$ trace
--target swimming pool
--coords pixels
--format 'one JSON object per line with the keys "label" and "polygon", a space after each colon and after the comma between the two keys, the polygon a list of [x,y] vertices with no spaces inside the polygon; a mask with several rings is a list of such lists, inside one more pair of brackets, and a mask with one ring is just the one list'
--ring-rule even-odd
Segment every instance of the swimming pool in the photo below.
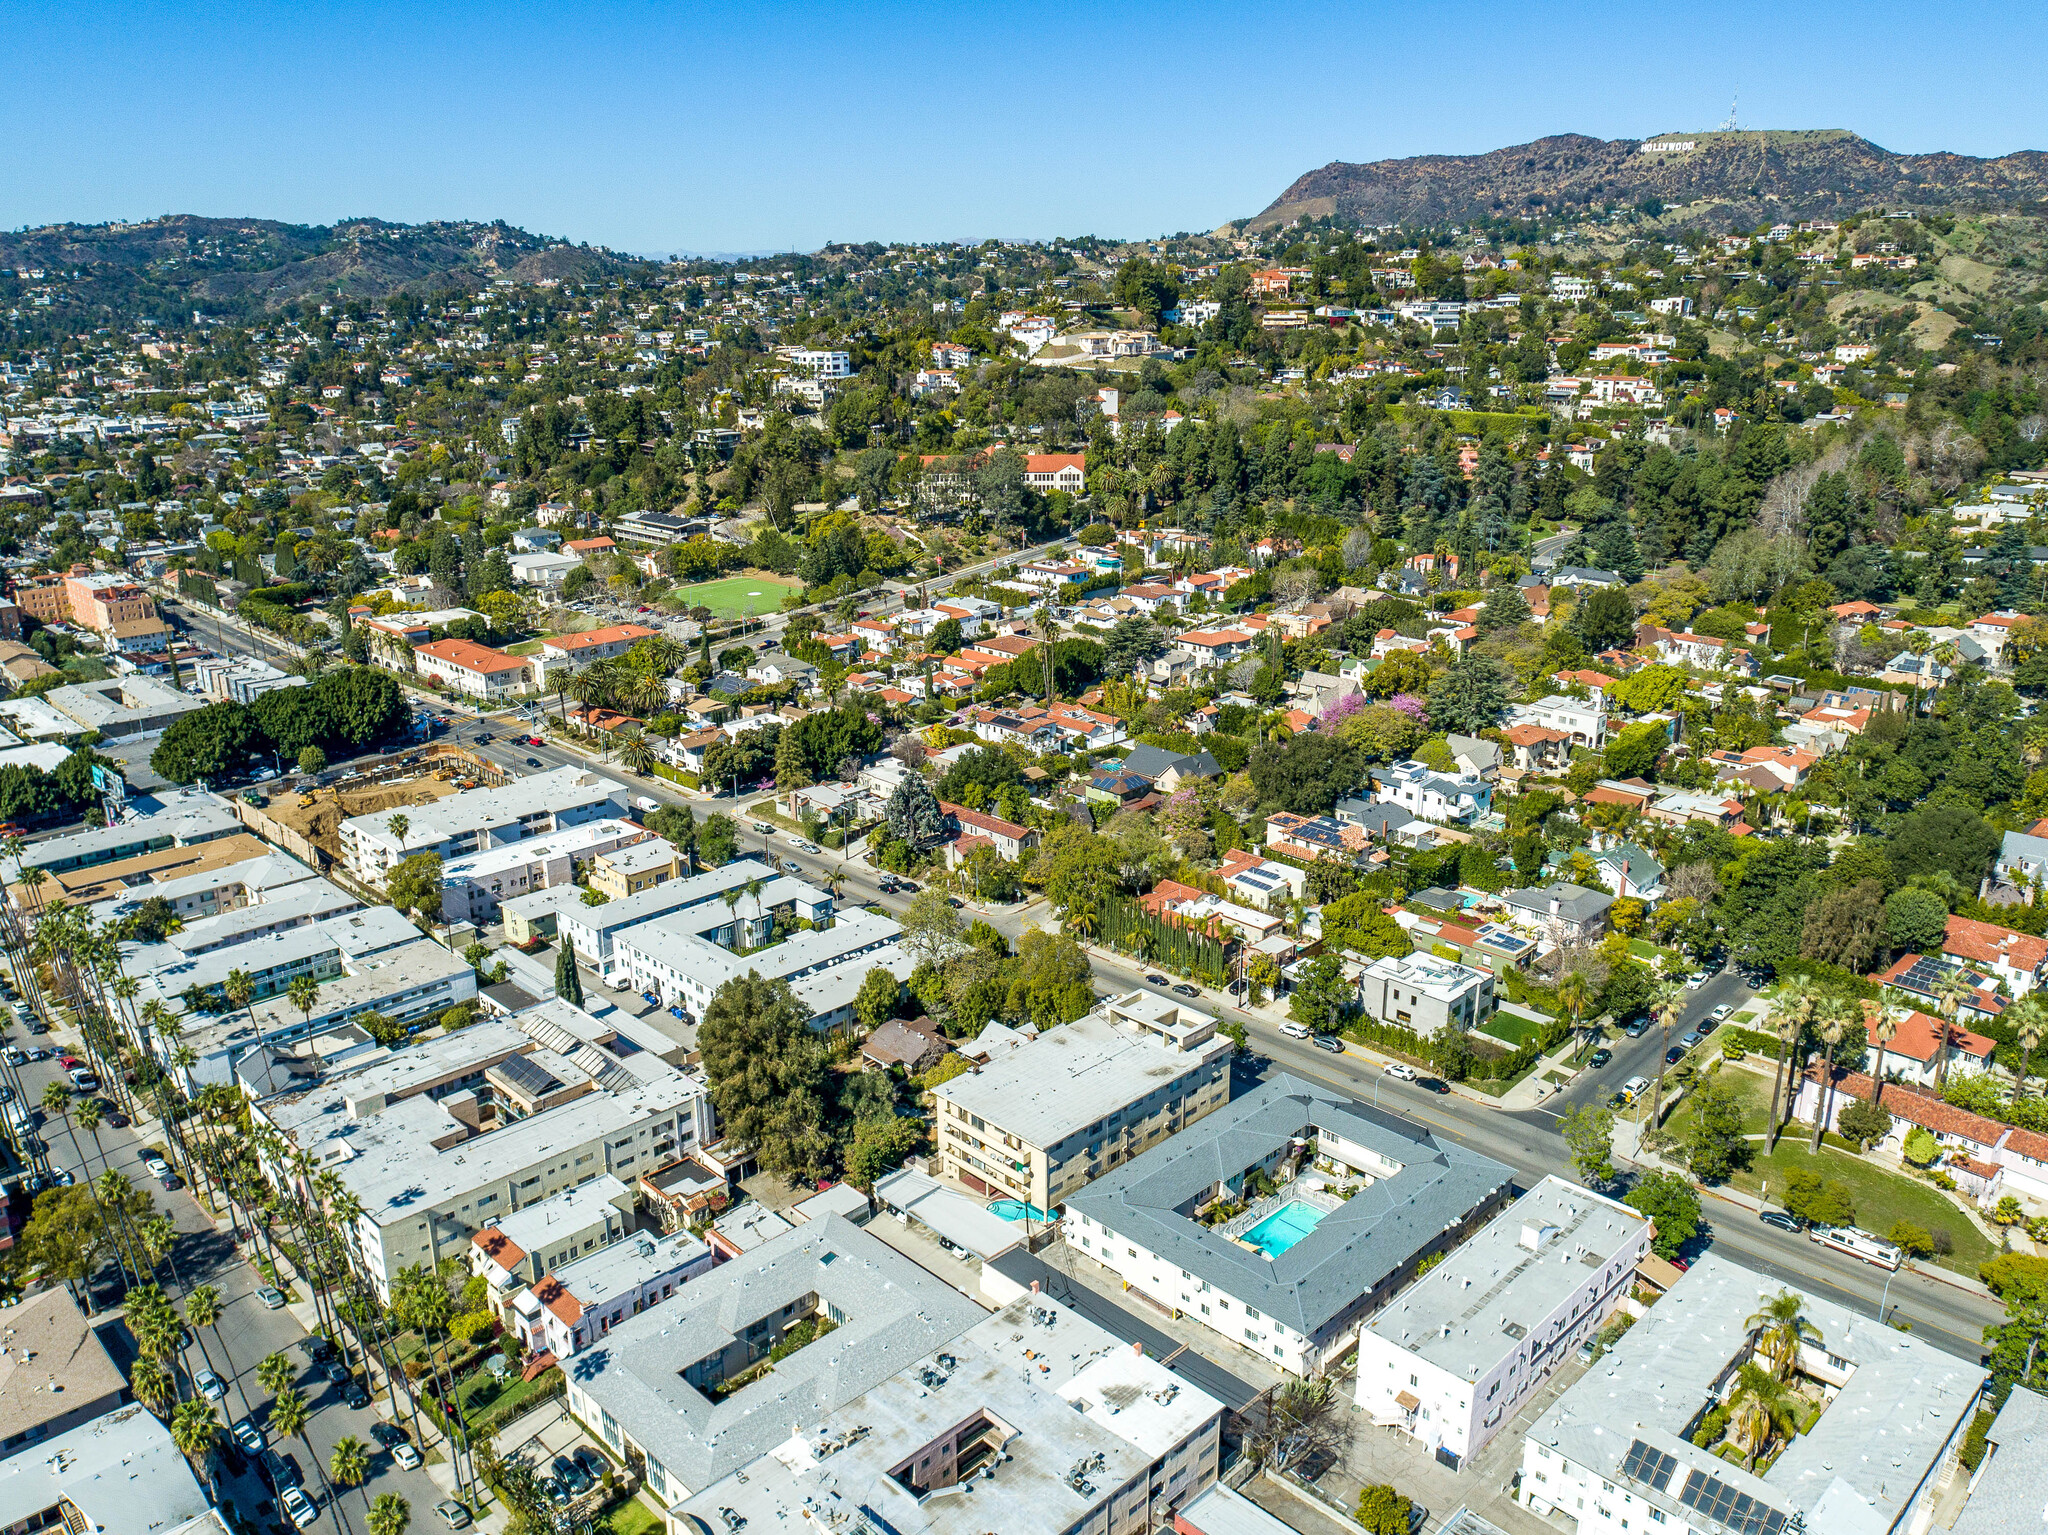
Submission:
{"label": "swimming pool", "polygon": [[1314,1230],[1324,1215],[1323,1211],[1303,1201],[1295,1200],[1284,1205],[1245,1233],[1245,1239],[1271,1259],[1284,1253]]}
{"label": "swimming pool", "polygon": [[987,1207],[992,1214],[1009,1221],[1033,1220],[1048,1221],[1052,1218],[1048,1213],[1026,1202],[1009,1199],[995,1200]]}

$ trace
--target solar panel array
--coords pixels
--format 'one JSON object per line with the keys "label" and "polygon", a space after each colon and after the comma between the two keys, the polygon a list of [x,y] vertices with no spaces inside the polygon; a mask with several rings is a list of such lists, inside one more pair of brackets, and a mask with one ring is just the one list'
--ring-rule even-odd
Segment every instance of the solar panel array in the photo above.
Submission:
{"label": "solar panel array", "polygon": [[1785,1516],[1775,1508],[1756,1500],[1703,1471],[1693,1470],[1679,1496],[1679,1502],[1715,1523],[1745,1535],[1780,1535],[1786,1524]]}
{"label": "solar panel array", "polygon": [[550,1072],[522,1056],[514,1055],[499,1063],[497,1069],[502,1077],[517,1089],[536,1100],[562,1088],[564,1084]]}
{"label": "solar panel array", "polygon": [[1661,1492],[1666,1490],[1677,1464],[1674,1456],[1651,1447],[1639,1438],[1632,1443],[1621,1466],[1621,1475]]}

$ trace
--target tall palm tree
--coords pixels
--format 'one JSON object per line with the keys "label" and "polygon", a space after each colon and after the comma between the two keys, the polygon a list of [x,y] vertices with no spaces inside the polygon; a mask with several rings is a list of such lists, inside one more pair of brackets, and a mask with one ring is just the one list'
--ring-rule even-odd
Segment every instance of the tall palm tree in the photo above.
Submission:
{"label": "tall palm tree", "polygon": [[2014,1010],[2013,1028],[2022,1046],[2022,1058],[2014,1089],[2015,1102],[2024,1096],[2032,1052],[2040,1043],[2048,1023],[2048,1000],[2038,990],[2023,998]]}
{"label": "tall palm tree", "polygon": [[1682,1013],[1686,994],[1681,983],[1668,979],[1658,982],[1652,992],[1651,1007],[1659,1019],[1664,1048],[1653,1087],[1651,1105],[1645,1128],[1655,1129],[1659,1126],[1664,1078],[1668,1063],[1663,1059],[1669,1055],[1671,1032]]}
{"label": "tall palm tree", "polygon": [[1751,1331],[1755,1353],[1769,1362],[1772,1372],[1781,1380],[1789,1380],[1797,1368],[1800,1348],[1807,1344],[1820,1345],[1823,1336],[1804,1314],[1802,1297],[1790,1291],[1782,1290],[1757,1312],[1746,1319],[1745,1326]]}
{"label": "tall palm tree", "polygon": [[294,977],[287,988],[287,996],[290,1003],[301,1011],[306,1024],[310,1025],[310,1014],[318,1004],[321,989],[318,980],[309,973],[302,973]]}
{"label": "tall palm tree", "polygon": [[1963,1002],[1974,995],[1975,989],[1964,971],[1957,969],[1947,974],[1935,989],[1939,1007],[1940,1021],[1936,1051],[1936,1082],[1937,1094],[1945,1091],[1955,1019]]}
{"label": "tall palm tree", "polygon": [[643,734],[637,731],[623,732],[619,741],[618,755],[621,765],[637,775],[646,776],[651,772],[657,760],[656,755]]}
{"label": "tall palm tree", "polygon": [[368,1518],[368,1535],[405,1535],[410,1521],[410,1505],[402,1496],[387,1493],[378,1496],[371,1505]]}
{"label": "tall palm tree", "polygon": [[404,854],[405,842],[410,825],[409,817],[400,812],[387,817],[387,826],[392,836],[398,840],[400,855]]}
{"label": "tall palm tree", "polygon": [[1835,1086],[1834,1069],[1837,1050],[1849,1032],[1855,1020],[1848,1005],[1838,998],[1830,998],[1822,1007],[1819,1032],[1825,1044],[1823,1077],[1817,1105],[1811,1150],[1817,1154],[1828,1122]]}
{"label": "tall palm tree", "polygon": [[1877,1061],[1873,1079],[1874,1083],[1873,1101],[1881,1106],[1884,1078],[1884,1065],[1888,1046],[1896,1035],[1901,1019],[1896,1008],[1880,1001],[1874,1008],[1874,1015],[1869,1022],[1869,1033],[1877,1048]]}
{"label": "tall palm tree", "polygon": [[307,1460],[314,1460],[308,1431],[311,1415],[303,1393],[295,1389],[287,1389],[274,1396],[268,1415],[268,1424],[271,1431],[282,1438],[298,1437],[307,1453]]}
{"label": "tall palm tree", "polygon": [[1753,1470],[1758,1456],[1767,1448],[1774,1434],[1790,1434],[1797,1421],[1797,1400],[1782,1381],[1753,1362],[1740,1367],[1729,1401],[1729,1435],[1743,1451],[1745,1470]]}
{"label": "tall palm tree", "polygon": [[[1767,1153],[1774,1149],[1785,1119],[1789,1118],[1791,1104],[1797,1097],[1792,1085],[1798,1071],[1797,1051],[1819,1000],[1819,994],[1810,984],[1802,982],[1781,990],[1774,999],[1776,1031],[1779,1047],[1774,1075],[1771,1113],[1767,1129]],[[1780,1112],[1780,1085],[1784,1088],[1784,1113]]]}
{"label": "tall palm tree", "polygon": [[[210,1284],[200,1284],[185,1295],[186,1317],[200,1346],[208,1368],[212,1368],[210,1353],[206,1346],[203,1332],[212,1331],[216,1342],[222,1342],[218,1330],[224,1309],[220,1293],[217,1287]],[[224,1362],[229,1364],[229,1376],[234,1374],[231,1360],[227,1356],[223,1342]]]}
{"label": "tall palm tree", "polygon": [[144,1354],[138,1357],[131,1369],[130,1385],[137,1399],[161,1417],[166,1413],[176,1398],[176,1381],[166,1365],[152,1355]]}
{"label": "tall palm tree", "polygon": [[272,1396],[282,1396],[293,1384],[296,1378],[296,1371],[289,1357],[280,1351],[263,1357],[257,1364],[256,1373],[259,1385]]}
{"label": "tall palm tree", "polygon": [[[330,1456],[327,1473],[336,1486],[361,1488],[369,1473],[369,1454],[363,1442],[354,1435],[346,1435],[336,1441]],[[369,1507],[369,1497],[366,1491],[363,1495],[366,1513]]]}
{"label": "tall palm tree", "polygon": [[176,1447],[197,1465],[203,1466],[219,1439],[221,1424],[212,1404],[201,1398],[193,1398],[178,1404],[170,1424],[171,1436]]}
{"label": "tall palm tree", "polygon": [[1577,1034],[1583,1022],[1583,1016],[1592,996],[1590,981],[1584,971],[1576,970],[1567,974],[1559,981],[1556,992],[1559,1003],[1571,1017],[1573,1033]]}

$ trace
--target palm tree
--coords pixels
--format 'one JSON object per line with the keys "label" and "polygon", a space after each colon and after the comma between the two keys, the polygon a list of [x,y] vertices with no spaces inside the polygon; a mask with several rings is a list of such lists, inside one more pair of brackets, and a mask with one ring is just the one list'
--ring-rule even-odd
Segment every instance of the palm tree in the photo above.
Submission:
{"label": "palm tree", "polygon": [[[369,1455],[363,1443],[357,1436],[347,1435],[337,1441],[331,1453],[328,1469],[329,1478],[339,1486],[361,1488],[369,1473]],[[369,1505],[368,1493],[364,1493],[366,1511]]]}
{"label": "palm tree", "polygon": [[[1671,1032],[1683,1010],[1685,999],[1684,987],[1675,980],[1667,979],[1658,983],[1652,992],[1651,1005],[1660,1022],[1664,1055],[1668,1058]],[[1653,1088],[1650,1109],[1645,1129],[1655,1129],[1659,1126],[1663,1083],[1667,1063],[1661,1056]]]}
{"label": "palm tree", "polygon": [[203,1464],[219,1439],[221,1424],[212,1404],[198,1397],[178,1403],[169,1426],[175,1446],[193,1462]]}
{"label": "palm tree", "polygon": [[1559,1003],[1571,1017],[1574,1035],[1582,1025],[1585,1010],[1591,999],[1591,987],[1585,971],[1576,970],[1567,974],[1559,981],[1556,992]]}
{"label": "palm tree", "polygon": [[[211,1359],[201,1331],[213,1331],[216,1342],[221,1341],[217,1330],[224,1310],[219,1289],[211,1284],[202,1284],[193,1288],[186,1296],[186,1317],[200,1343],[207,1366],[211,1368]],[[231,1359],[227,1359],[224,1343],[224,1360],[233,1374]]]}
{"label": "palm tree", "polygon": [[1849,1032],[1853,1021],[1848,1005],[1837,998],[1831,998],[1823,1005],[1819,1032],[1825,1044],[1824,1069],[1814,1125],[1812,1151],[1817,1153],[1828,1122],[1835,1084],[1834,1071],[1836,1051]]}
{"label": "palm tree", "polygon": [[1779,992],[1774,1002],[1777,1009],[1775,1032],[1780,1043],[1774,1072],[1772,1106],[1767,1131],[1767,1152],[1774,1150],[1783,1122],[1780,1113],[1780,1087],[1784,1087],[1785,1117],[1789,1119],[1790,1105],[1796,1095],[1792,1088],[1792,1072],[1797,1070],[1796,1052],[1818,1001],[1818,994],[1811,985],[1802,982]]}
{"label": "palm tree", "polygon": [[303,1394],[294,1388],[277,1393],[271,1404],[268,1416],[269,1429],[282,1438],[299,1437],[306,1451],[308,1459],[312,1459],[310,1439],[307,1434],[311,1415]]}
{"label": "palm tree", "polygon": [[1752,1470],[1760,1453],[1767,1447],[1774,1433],[1790,1434],[1797,1422],[1797,1399],[1782,1381],[1755,1363],[1746,1363],[1740,1368],[1729,1402],[1729,1436],[1743,1451],[1745,1469]]}
{"label": "palm tree", "polygon": [[2037,991],[2022,999],[2015,1011],[2014,1027],[2016,1035],[2022,1045],[2022,1058],[2014,1091],[2015,1102],[2024,1095],[2032,1052],[2040,1044],[2048,1018],[2048,1001]]}
{"label": "palm tree", "polygon": [[293,978],[287,989],[287,996],[291,1004],[302,1012],[306,1023],[310,1025],[310,1015],[319,1002],[320,984],[310,973],[301,973]]}
{"label": "palm tree", "polygon": [[635,731],[621,734],[618,752],[619,760],[626,769],[640,776],[647,776],[652,770],[658,758],[642,733]]}
{"label": "palm tree", "polygon": [[296,1379],[296,1371],[289,1357],[280,1351],[266,1356],[260,1360],[256,1368],[256,1374],[260,1386],[274,1397],[282,1397]]}
{"label": "palm tree", "polygon": [[410,825],[409,817],[400,812],[387,817],[387,827],[393,836],[399,843],[399,850],[402,855],[405,847],[405,841]]}
{"label": "palm tree", "polygon": [[1767,1360],[1778,1379],[1789,1381],[1797,1367],[1800,1348],[1807,1343],[1819,1345],[1823,1337],[1804,1315],[1802,1296],[1782,1290],[1756,1313],[1747,1318],[1745,1325],[1753,1334],[1753,1346],[1756,1354]]}
{"label": "palm tree", "polygon": [[381,1494],[371,1505],[368,1518],[368,1535],[405,1535],[410,1519],[410,1505],[401,1495]]}
{"label": "palm tree", "polygon": [[1974,996],[1975,988],[1964,971],[1958,969],[1947,974],[1935,989],[1941,1020],[1936,1056],[1936,1086],[1938,1094],[1945,1091],[1954,1022],[1962,1002]]}
{"label": "palm tree", "polygon": [[1875,1017],[1869,1020],[1869,1033],[1877,1048],[1878,1055],[1874,1077],[1874,1102],[1881,1105],[1886,1051],[1897,1032],[1901,1020],[1897,1010],[1888,1004],[1880,1002],[1875,1009]]}
{"label": "palm tree", "polygon": [[176,1381],[165,1364],[153,1356],[145,1354],[137,1358],[131,1370],[130,1385],[137,1399],[161,1417],[175,1399]]}

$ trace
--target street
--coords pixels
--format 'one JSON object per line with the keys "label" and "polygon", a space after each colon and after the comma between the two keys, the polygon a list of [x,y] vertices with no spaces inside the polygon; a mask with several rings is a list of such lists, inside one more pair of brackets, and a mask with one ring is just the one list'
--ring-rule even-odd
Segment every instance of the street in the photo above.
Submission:
{"label": "street", "polygon": [[[351,1409],[342,1401],[342,1388],[317,1375],[303,1347],[308,1335],[293,1310],[310,1312],[310,1305],[271,1311],[256,1297],[266,1280],[237,1250],[228,1232],[218,1229],[189,1189],[163,1190],[141,1164],[145,1146],[133,1127],[82,1132],[68,1118],[46,1121],[37,1133],[47,1145],[49,1166],[68,1171],[81,1183],[112,1169],[149,1192],[180,1234],[158,1276],[169,1299],[180,1306],[193,1287],[209,1283],[220,1291],[224,1311],[218,1328],[194,1335],[183,1360],[187,1382],[199,1369],[212,1368],[228,1383],[228,1397],[219,1404],[224,1428],[248,1415],[263,1423],[271,1397],[257,1382],[256,1366],[266,1355],[282,1352],[294,1362],[310,1412],[305,1443],[276,1444],[300,1463],[308,1493],[340,1529],[362,1532],[364,1499],[394,1492],[410,1501],[417,1529],[444,1495],[422,1470],[402,1471],[370,1434],[379,1417],[375,1409]],[[370,1475],[361,1488],[340,1491],[340,1508],[324,1477],[335,1443],[353,1435],[370,1450]],[[9,1066],[27,1103],[38,1104],[48,1083],[65,1081],[56,1058]],[[252,1469],[223,1483],[223,1495],[249,1517],[268,1496]],[[124,1324],[101,1325],[100,1336],[124,1374],[134,1365],[136,1347]],[[78,1048],[76,1036],[64,1033],[26,1038],[14,1029],[8,1044]],[[95,1303],[118,1310],[119,1287],[112,1269],[103,1272]]]}
{"label": "street", "polygon": [[[1666,1046],[1654,1023],[1639,1039],[1617,1038],[1609,1066],[1585,1073],[1550,1102],[1515,1114],[1459,1094],[1444,1096],[1383,1075],[1357,1045],[1338,1057],[1282,1036],[1271,1024],[1210,992],[1195,1004],[1245,1025],[1263,1073],[1281,1069],[1400,1112],[1515,1168],[1530,1183],[1549,1173],[1572,1177],[1568,1152],[1555,1126],[1559,1115],[1579,1103],[1599,1101],[1634,1074],[1653,1078]],[[1706,1215],[1715,1245],[1759,1270],[1874,1314],[1886,1295],[1895,1314],[1943,1348],[1972,1359],[1982,1354],[1981,1329],[2002,1319],[2002,1308],[1979,1293],[1909,1269],[1893,1276],[1759,1223],[1748,1209],[1718,1202],[1709,1192]],[[534,733],[524,721],[506,711],[493,715],[431,699],[436,711],[452,717],[448,736],[521,775],[565,765],[595,766],[629,784],[633,794],[688,808],[701,819],[717,811],[734,817],[741,851],[763,851],[775,865],[792,860],[816,881],[837,883],[844,905],[874,905],[900,913],[910,898],[881,892],[878,872],[854,854],[799,852],[785,830],[766,838],[753,831],[743,807],[759,796],[685,796],[664,779],[640,778],[561,744],[515,745],[512,735]],[[1720,1006],[1738,1007],[1752,995],[1736,972],[1727,969],[1689,993],[1673,1041]],[[1150,989],[1141,966],[1091,948],[1090,964],[1099,993]],[[997,908],[969,907],[1012,939],[1047,916],[1041,902]]]}

